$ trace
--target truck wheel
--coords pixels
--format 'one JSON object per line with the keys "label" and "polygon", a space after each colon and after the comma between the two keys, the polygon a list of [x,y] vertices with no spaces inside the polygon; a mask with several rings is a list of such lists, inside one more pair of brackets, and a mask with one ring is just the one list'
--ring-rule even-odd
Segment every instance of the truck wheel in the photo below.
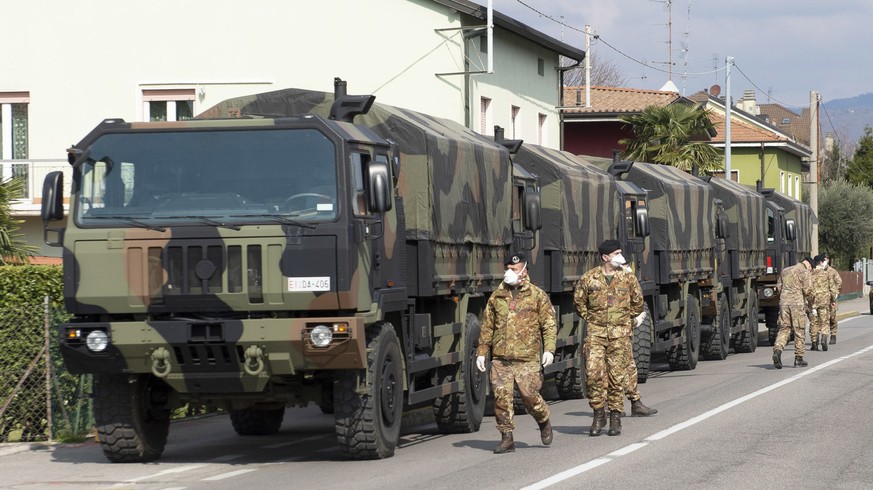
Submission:
{"label": "truck wheel", "polygon": [[668,361],[671,370],[691,370],[695,369],[699,358],[700,340],[699,304],[697,299],[693,297],[688,297],[686,305],[686,323],[683,335],[683,343],[679,346],[671,347],[668,352]]}
{"label": "truck wheel", "polygon": [[466,316],[465,337],[465,348],[460,375],[463,380],[463,391],[451,394],[435,399],[433,403],[433,410],[438,427],[442,433],[469,433],[478,431],[485,412],[486,389],[488,382],[487,374],[479,371],[476,367],[476,351],[481,329],[481,324],[478,318],[469,312]]}
{"label": "truck wheel", "polygon": [[739,332],[735,341],[735,350],[739,353],[750,353],[755,351],[757,347],[758,321],[758,315],[757,296],[753,294],[749,296],[746,314],[745,323],[743,331]]}
{"label": "truck wheel", "polygon": [[768,331],[768,341],[771,346],[775,345],[776,339],[778,332],[778,314],[779,312],[777,308],[767,307],[764,313],[765,317],[765,321]]}
{"label": "truck wheel", "polygon": [[648,379],[650,368],[651,350],[653,334],[653,322],[650,309],[647,305],[645,308],[646,317],[639,327],[635,326],[632,339],[634,360],[638,372],[637,379],[638,383],[645,383]]}
{"label": "truck wheel", "polygon": [[555,380],[556,388],[560,399],[566,400],[571,399],[579,399],[584,398],[586,380],[584,364],[583,366],[566,369],[556,373]]}
{"label": "truck wheel", "polygon": [[105,456],[111,461],[129,463],[148,462],[158,459],[163,452],[169,432],[170,410],[167,405],[169,388],[149,375],[130,376],[105,374],[93,374],[93,406],[95,422],[98,438]]}
{"label": "truck wheel", "polygon": [[718,316],[712,327],[707,345],[703,349],[704,358],[710,360],[723,360],[728,357],[731,335],[730,331],[731,325],[730,311],[727,300],[722,294],[719,300]]}
{"label": "truck wheel", "polygon": [[234,410],[230,412],[230,417],[232,425],[237,434],[242,435],[269,435],[276,434],[280,428],[284,417],[285,407],[275,409],[267,409],[249,408],[241,410]]}
{"label": "truck wheel", "polygon": [[[367,367],[366,373],[358,370],[340,371],[336,377],[334,387],[334,402],[335,428],[339,445],[346,455],[355,459],[381,459],[393,456],[400,435],[403,405],[403,376],[401,347],[393,327],[389,322],[368,328]],[[365,384],[361,393],[357,391],[359,378]]]}

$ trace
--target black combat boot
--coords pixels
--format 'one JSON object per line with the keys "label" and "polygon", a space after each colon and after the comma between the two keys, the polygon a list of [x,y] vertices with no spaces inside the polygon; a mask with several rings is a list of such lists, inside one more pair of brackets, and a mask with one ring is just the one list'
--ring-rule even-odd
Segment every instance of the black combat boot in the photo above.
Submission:
{"label": "black combat boot", "polygon": [[594,415],[593,422],[590,428],[589,432],[589,436],[597,436],[601,435],[602,430],[606,423],[606,411],[604,407],[594,410]]}
{"label": "black combat boot", "polygon": [[817,341],[813,341],[811,344],[811,346],[810,350],[813,351],[818,351],[818,343]]}
{"label": "black combat boot", "polygon": [[640,399],[631,402],[631,417],[645,417],[653,415],[658,413],[659,410],[645,406]]}
{"label": "black combat boot", "polygon": [[826,335],[822,335],[821,340],[821,347],[822,351],[828,351],[828,338]]}
{"label": "black combat boot", "polygon": [[781,369],[784,367],[783,366],[781,358],[782,351],[780,351],[774,350],[772,358],[773,359],[774,367],[777,369]]}
{"label": "black combat boot", "polygon": [[622,411],[610,411],[608,436],[615,436],[620,435],[621,431],[621,421]]}
{"label": "black combat boot", "polygon": [[514,452],[515,448],[513,439],[512,432],[505,432],[501,434],[502,438],[500,444],[492,451],[496,454],[501,454],[509,452]]}
{"label": "black combat boot", "polygon": [[551,425],[548,419],[544,422],[538,423],[540,431],[541,440],[544,445],[550,445],[553,439],[553,433]]}
{"label": "black combat boot", "polygon": [[795,357],[794,363],[794,367],[806,367],[809,363],[802,358],[804,357]]}
{"label": "black combat boot", "polygon": [[833,335],[833,333],[830,337],[830,344],[832,344],[832,345],[836,343],[836,335]]}

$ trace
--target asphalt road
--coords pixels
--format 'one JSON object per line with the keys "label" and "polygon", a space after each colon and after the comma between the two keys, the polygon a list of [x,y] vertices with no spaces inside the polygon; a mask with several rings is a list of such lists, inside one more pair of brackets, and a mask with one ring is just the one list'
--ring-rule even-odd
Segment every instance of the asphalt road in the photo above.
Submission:
{"label": "asphalt road", "polygon": [[96,443],[0,446],[0,488],[138,489],[341,488],[481,489],[502,488],[625,488],[629,489],[724,488],[766,489],[779,488],[871,488],[873,484],[873,425],[866,420],[873,402],[873,323],[865,298],[843,303],[838,342],[827,352],[808,352],[809,368],[791,368],[791,345],[785,350],[786,369],[774,370],[763,328],[758,351],[748,354],[732,354],[724,361],[701,361],[695,371],[670,372],[660,363],[641,389],[645,403],[660,410],[653,418],[624,418],[624,431],[619,437],[588,437],[592,412],[586,400],[550,401],[555,438],[551,447],[541,445],[536,424],[528,414],[517,416],[516,453],[495,456],[492,451],[498,440],[493,417],[486,417],[479,433],[442,436],[431,423],[405,430],[395,457],[378,461],[344,461],[335,444],[332,418],[315,407],[288,410],[280,434],[264,437],[237,437],[226,415],[173,423],[165,453],[159,462],[147,464],[109,464]]}

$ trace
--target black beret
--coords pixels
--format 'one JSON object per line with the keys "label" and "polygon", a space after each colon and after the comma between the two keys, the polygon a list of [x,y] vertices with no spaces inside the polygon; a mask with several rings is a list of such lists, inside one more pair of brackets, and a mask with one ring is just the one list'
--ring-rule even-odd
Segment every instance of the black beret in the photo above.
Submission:
{"label": "black beret", "polygon": [[813,259],[815,264],[823,263],[826,258],[824,254],[818,254],[820,255],[816,255]]}
{"label": "black beret", "polygon": [[815,265],[816,262],[810,257],[805,257],[805,258],[801,260],[804,261],[808,262],[811,266]]}
{"label": "black beret", "polygon": [[506,259],[504,263],[506,265],[516,264],[525,262],[526,258],[524,254],[519,252],[515,252]]}
{"label": "black beret", "polygon": [[621,248],[619,241],[612,239],[608,239],[601,243],[599,247],[599,253],[602,255],[608,255],[612,253]]}

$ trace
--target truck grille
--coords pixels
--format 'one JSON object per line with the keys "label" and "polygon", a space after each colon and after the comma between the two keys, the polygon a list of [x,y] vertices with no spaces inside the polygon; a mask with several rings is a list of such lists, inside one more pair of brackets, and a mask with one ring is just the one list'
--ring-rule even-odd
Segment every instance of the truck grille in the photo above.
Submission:
{"label": "truck grille", "polygon": [[148,289],[152,304],[159,303],[164,296],[198,295],[209,295],[225,293],[247,293],[250,303],[263,303],[262,287],[263,279],[262,249],[260,245],[250,245],[245,247],[237,245],[226,246],[222,244],[199,243],[188,245],[171,245],[162,247],[132,248],[128,250],[129,255],[147,253],[148,273]]}

